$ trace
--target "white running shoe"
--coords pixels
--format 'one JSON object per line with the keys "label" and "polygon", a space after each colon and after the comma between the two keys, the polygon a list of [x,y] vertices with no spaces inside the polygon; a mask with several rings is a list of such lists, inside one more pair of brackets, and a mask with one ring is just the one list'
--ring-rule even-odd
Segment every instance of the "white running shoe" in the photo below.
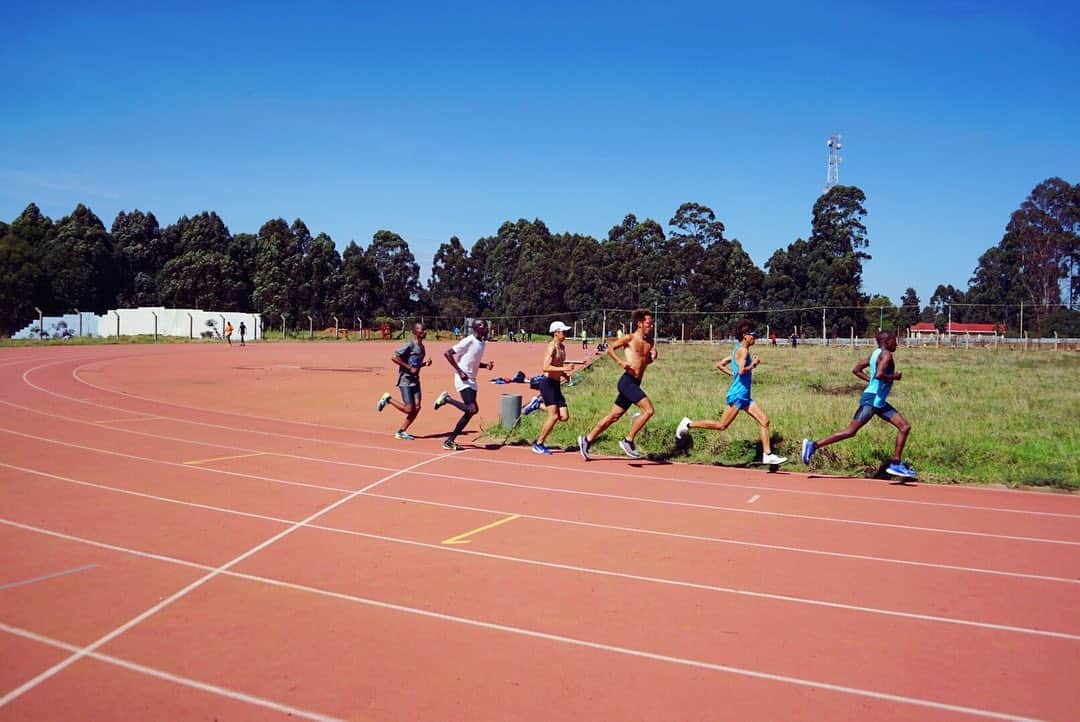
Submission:
{"label": "white running shoe", "polygon": [[691,423],[691,419],[687,417],[684,417],[679,424],[675,433],[676,439],[683,439],[688,433]]}
{"label": "white running shoe", "polygon": [[443,391],[436,399],[434,403],[434,409],[437,410],[446,403],[450,396],[447,391]]}
{"label": "white running shoe", "polygon": [[768,454],[764,454],[762,458],[762,464],[769,465],[780,465],[787,461],[787,457],[782,457],[772,453]]}

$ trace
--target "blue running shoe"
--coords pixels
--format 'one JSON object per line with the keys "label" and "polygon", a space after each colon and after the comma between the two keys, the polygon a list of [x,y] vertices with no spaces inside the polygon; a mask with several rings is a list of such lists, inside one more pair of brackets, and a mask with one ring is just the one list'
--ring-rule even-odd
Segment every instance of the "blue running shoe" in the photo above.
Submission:
{"label": "blue running shoe", "polygon": [[635,444],[631,441],[624,438],[619,441],[619,446],[627,456],[634,459],[641,458],[642,454],[636,448]]}
{"label": "blue running shoe", "polygon": [[391,394],[387,392],[383,394],[378,402],[377,407],[377,411],[381,412],[389,402],[391,398]]}
{"label": "blue running shoe", "polygon": [[907,478],[916,478],[916,471],[911,467],[903,462],[891,462],[887,468],[887,472],[892,475]]}
{"label": "blue running shoe", "polygon": [[539,409],[542,403],[542,397],[537,394],[522,410],[522,415],[527,415]]}
{"label": "blue running shoe", "polygon": [[395,434],[395,438],[401,440],[408,441],[412,441],[415,437],[405,431],[399,430]]}
{"label": "blue running shoe", "polygon": [[589,448],[590,444],[586,436],[578,436],[578,442],[579,450],[585,462],[590,460],[589,452]]}
{"label": "blue running shoe", "polygon": [[802,442],[802,462],[808,466],[816,450],[816,443],[808,439],[804,439]]}
{"label": "blue running shoe", "polygon": [[551,450],[541,443],[537,442],[532,445],[532,451],[537,454],[544,455],[550,455],[552,454]]}

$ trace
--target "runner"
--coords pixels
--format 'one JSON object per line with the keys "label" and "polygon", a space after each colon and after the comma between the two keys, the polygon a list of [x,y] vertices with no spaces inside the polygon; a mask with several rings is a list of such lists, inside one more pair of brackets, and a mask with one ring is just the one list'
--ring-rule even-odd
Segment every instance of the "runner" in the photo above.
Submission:
{"label": "runner", "polygon": [[772,453],[770,434],[770,420],[760,405],[753,401],[751,397],[752,371],[760,365],[760,357],[751,355],[749,349],[757,342],[753,322],[748,319],[744,319],[736,325],[735,335],[740,341],[730,356],[724,358],[715,365],[718,370],[733,377],[726,399],[727,406],[723,412],[719,421],[708,419],[696,421],[684,416],[676,431],[676,439],[684,439],[692,427],[724,431],[729,427],[740,411],[744,411],[757,421],[763,452],[761,464],[776,465],[784,463],[787,459]]}
{"label": "runner", "polygon": [[479,368],[494,369],[494,362],[482,362],[488,331],[487,323],[482,319],[475,319],[472,325],[472,333],[447,350],[444,356],[456,372],[455,379],[455,388],[461,394],[462,402],[452,399],[447,391],[443,391],[435,401],[434,408],[437,410],[445,404],[453,405],[464,413],[443,444],[445,450],[460,450],[460,446],[456,443],[456,438],[465,428],[471,418],[478,413],[477,396],[477,372]]}
{"label": "runner", "polygon": [[[893,355],[897,346],[896,336],[890,331],[879,331],[876,336],[878,347],[869,357],[860,361],[853,369],[853,374],[868,383],[861,396],[860,403],[852,421],[845,429],[816,442],[805,438],[802,443],[802,462],[808,465],[814,454],[818,449],[852,437],[876,415],[894,425],[898,430],[893,456],[887,468],[888,474],[911,479],[916,476],[915,470],[901,461],[903,450],[912,425],[893,407],[886,400],[893,383],[902,379],[902,372],[896,372]],[[873,369],[873,378],[867,374],[867,368]]]}
{"label": "runner", "polygon": [[561,390],[562,378],[570,379],[569,372],[575,362],[566,361],[565,343],[566,333],[572,328],[556,320],[550,326],[549,331],[552,335],[552,340],[546,347],[542,364],[543,377],[539,383],[539,391],[547,411],[547,415],[538,438],[532,447],[534,453],[547,455],[552,453],[545,444],[547,438],[558,421],[566,422],[569,418],[567,404]]}
{"label": "runner", "polygon": [[394,401],[389,392],[383,394],[376,407],[381,412],[389,404],[407,416],[395,434],[395,438],[407,441],[415,440],[407,430],[419,414],[422,397],[420,379],[420,369],[431,364],[431,360],[426,360],[426,348],[424,344],[426,329],[422,322],[416,322],[413,327],[413,339],[395,351],[390,360],[399,367],[397,384],[402,398],[402,404]]}
{"label": "runner", "polygon": [[[578,437],[579,450],[584,460],[589,461],[589,447],[599,435],[621,417],[632,404],[638,406],[641,412],[633,421],[628,435],[619,441],[619,446],[627,456],[639,459],[642,455],[633,442],[636,436],[654,414],[654,408],[640,385],[646,367],[657,359],[653,338],[653,314],[646,309],[637,309],[632,314],[633,333],[622,336],[608,347],[606,353],[626,371],[617,383],[618,393],[611,411],[601,419],[589,434]],[[626,347],[625,360],[619,358],[614,351]]]}

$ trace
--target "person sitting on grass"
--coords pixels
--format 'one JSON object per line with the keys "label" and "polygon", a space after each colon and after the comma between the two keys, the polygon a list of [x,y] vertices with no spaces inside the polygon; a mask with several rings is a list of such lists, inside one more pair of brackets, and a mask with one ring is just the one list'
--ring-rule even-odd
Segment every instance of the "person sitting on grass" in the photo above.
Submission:
{"label": "person sitting on grass", "polygon": [[[844,429],[818,441],[804,439],[802,443],[802,462],[808,465],[818,449],[855,436],[860,429],[876,415],[894,425],[898,429],[893,456],[887,468],[888,473],[898,477],[915,478],[916,471],[901,460],[904,447],[912,425],[893,407],[886,400],[894,382],[902,379],[902,372],[896,371],[893,354],[897,347],[897,340],[892,331],[882,330],[875,335],[878,347],[869,357],[862,360],[853,368],[852,373],[862,380],[868,382],[861,396],[859,406],[850,424]],[[872,369],[872,377],[867,374],[867,368]]]}
{"label": "person sitting on grass", "polygon": [[770,420],[760,405],[751,399],[752,370],[760,365],[760,357],[750,355],[750,348],[757,342],[753,322],[748,319],[744,319],[736,325],[735,335],[740,341],[730,356],[724,358],[716,364],[716,368],[725,374],[732,376],[733,380],[726,397],[727,406],[723,412],[719,421],[710,419],[694,420],[684,416],[676,431],[676,440],[684,439],[692,427],[723,431],[729,427],[740,411],[745,411],[758,423],[763,452],[761,464],[776,465],[784,463],[787,459],[772,453],[770,434]]}

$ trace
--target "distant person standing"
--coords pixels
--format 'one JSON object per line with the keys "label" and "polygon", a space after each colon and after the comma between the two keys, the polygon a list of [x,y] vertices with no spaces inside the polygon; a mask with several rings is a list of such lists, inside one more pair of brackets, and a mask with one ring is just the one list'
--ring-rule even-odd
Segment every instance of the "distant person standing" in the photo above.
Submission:
{"label": "distant person standing", "polygon": [[798,341],[798,336],[797,332],[793,331],[790,337],[790,343],[792,348],[797,347]]}
{"label": "distant person standing", "polygon": [[239,325],[240,346],[242,347],[245,346],[245,340],[246,328],[245,324],[242,320]]}
{"label": "distant person standing", "polygon": [[410,441],[415,439],[407,430],[419,414],[422,398],[420,379],[420,372],[423,367],[431,365],[431,360],[426,360],[426,349],[424,342],[426,335],[426,326],[421,322],[416,322],[412,328],[413,337],[409,342],[397,349],[391,359],[393,363],[399,367],[397,385],[402,398],[401,404],[393,400],[389,392],[384,393],[377,404],[377,410],[381,412],[388,404],[407,416],[395,434],[396,439]]}
{"label": "distant person standing", "polygon": [[231,345],[231,336],[234,330],[231,322],[227,321],[224,328],[224,334],[227,341],[228,345]]}
{"label": "distant person standing", "polygon": [[477,374],[479,368],[494,369],[494,362],[482,362],[489,327],[484,319],[475,319],[472,325],[472,333],[447,350],[444,356],[455,372],[455,387],[461,397],[461,402],[452,399],[447,391],[443,391],[435,401],[434,406],[436,410],[448,403],[464,413],[443,444],[443,449],[455,451],[461,449],[455,440],[479,410],[476,400],[478,391]]}
{"label": "distant person standing", "polygon": [[588,339],[586,331],[583,326],[580,336],[581,336],[582,347],[583,351],[588,349]]}

